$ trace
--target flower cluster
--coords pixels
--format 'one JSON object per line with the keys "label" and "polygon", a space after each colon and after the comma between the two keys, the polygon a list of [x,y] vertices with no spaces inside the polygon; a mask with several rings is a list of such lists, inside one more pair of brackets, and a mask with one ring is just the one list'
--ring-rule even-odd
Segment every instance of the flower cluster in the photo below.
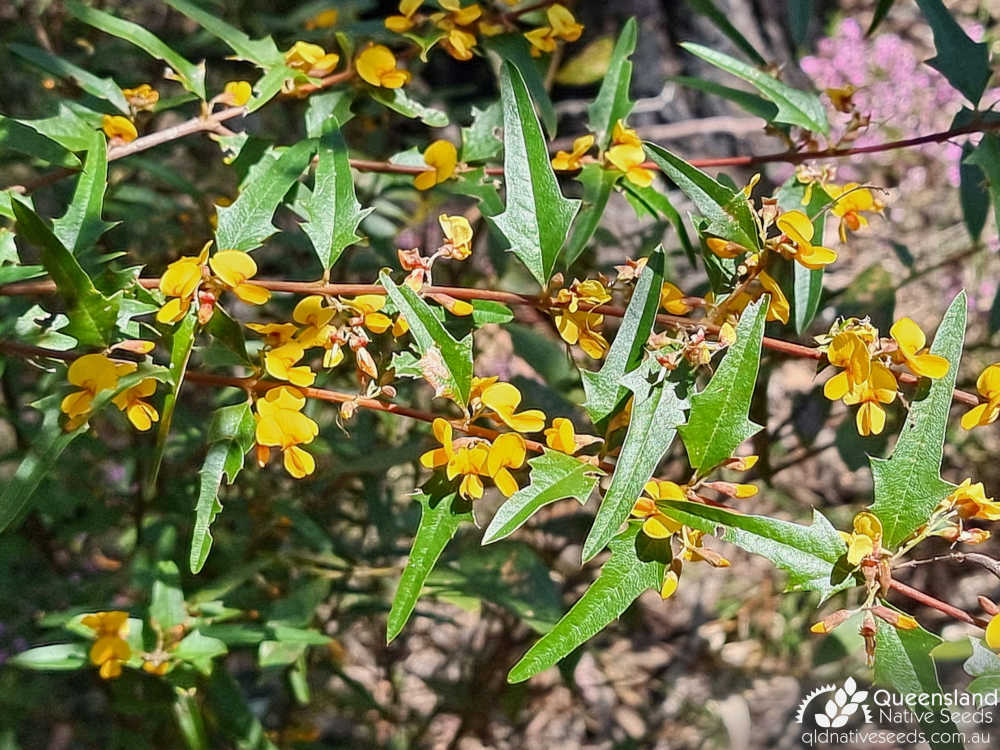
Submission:
{"label": "flower cluster", "polygon": [[299,390],[285,385],[268,390],[263,398],[257,400],[255,416],[256,422],[255,438],[258,465],[263,468],[270,458],[270,448],[275,447],[282,451],[283,464],[287,472],[294,478],[302,478],[313,473],[316,465],[312,455],[299,446],[312,442],[318,434],[318,425],[301,412],[307,401]]}
{"label": "flower cluster", "polygon": [[898,391],[896,376],[890,366],[894,364],[904,366],[917,376],[937,379],[946,376],[950,363],[943,357],[928,352],[925,334],[913,320],[903,317],[890,328],[890,339],[881,339],[877,330],[869,321],[852,318],[836,322],[828,334],[817,339],[824,349],[829,363],[841,370],[826,382],[823,394],[830,400],[842,400],[847,405],[861,405],[856,416],[857,429],[861,435],[880,434],[885,427],[886,417],[883,405],[894,402]]}
{"label": "flower cluster", "polygon": [[89,657],[92,664],[99,667],[99,675],[104,679],[114,679],[121,675],[123,663],[131,657],[131,649],[125,638],[129,633],[128,613],[121,611],[107,611],[87,615],[82,618],[81,623],[95,632],[96,638],[90,650]]}
{"label": "flower cluster", "polygon": [[569,288],[559,288],[563,282],[561,275],[557,274],[549,284],[550,304],[549,312],[562,339],[570,345],[579,345],[584,352],[593,359],[602,359],[610,346],[601,333],[604,320],[604,315],[591,310],[612,300],[604,280],[575,280]]}
{"label": "flower cluster", "polygon": [[460,495],[467,500],[480,499],[484,493],[483,478],[490,478],[500,492],[509,497],[518,490],[518,485],[510,470],[523,466],[526,454],[525,438],[515,432],[502,433],[492,441],[474,437],[453,439],[453,426],[444,419],[436,418],[432,427],[434,435],[442,447],[424,453],[420,459],[422,465],[430,470],[444,466],[447,479],[452,480],[461,477],[458,490]]}
{"label": "flower cluster", "polygon": [[[89,419],[96,396],[102,391],[116,388],[121,377],[137,371],[137,364],[133,362],[112,361],[104,352],[80,356],[72,362],[67,371],[67,381],[77,389],[61,399],[60,410],[68,417],[63,429],[70,431],[77,429]],[[147,378],[115,395],[112,401],[138,430],[145,431],[160,418],[156,409],[144,400],[156,391],[156,381]],[[146,353],[152,349],[150,342],[129,342],[137,345],[132,350]]]}
{"label": "flower cluster", "polygon": [[159,289],[167,299],[155,317],[159,323],[176,323],[186,316],[196,295],[199,300],[198,318],[200,323],[205,324],[211,319],[219,295],[224,291],[232,291],[241,301],[255,305],[262,305],[270,299],[270,292],[264,287],[248,282],[257,272],[257,266],[249,254],[238,250],[220,250],[209,258],[209,249],[212,243],[208,241],[197,256],[184,256],[169,264],[160,280]]}
{"label": "flower cluster", "polygon": [[[630,182],[640,187],[648,187],[653,183],[653,172],[642,166],[645,162],[645,155],[641,140],[635,130],[625,126],[622,120],[618,120],[613,127],[611,146],[603,153],[603,163],[605,168],[619,172]],[[577,171],[585,164],[596,162],[588,153],[595,143],[595,135],[587,134],[575,139],[570,153],[559,149],[551,161],[553,168],[558,171]]]}

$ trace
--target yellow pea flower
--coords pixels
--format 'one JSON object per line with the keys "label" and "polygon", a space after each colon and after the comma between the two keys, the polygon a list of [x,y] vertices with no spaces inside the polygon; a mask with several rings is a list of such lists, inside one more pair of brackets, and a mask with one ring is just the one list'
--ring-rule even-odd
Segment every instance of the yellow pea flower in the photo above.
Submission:
{"label": "yellow pea flower", "polygon": [[645,160],[645,155],[641,146],[622,144],[613,146],[605,153],[606,161],[616,169],[624,173],[625,177],[634,184],[641,187],[647,187],[653,183],[653,172],[641,166]]}
{"label": "yellow pea flower", "polygon": [[319,45],[302,41],[298,41],[284,54],[285,64],[289,67],[313,77],[321,77],[329,74],[336,66],[339,61],[339,56],[335,53],[328,53]]}
{"label": "yellow pea flower", "polygon": [[962,417],[961,424],[964,429],[969,430],[977,426],[983,426],[993,423],[1000,414],[1000,362],[989,366],[981,373],[977,380],[977,390],[988,401],[974,407]]}
{"label": "yellow pea flower", "polygon": [[136,110],[151,110],[159,100],[159,93],[148,84],[144,83],[135,88],[130,88],[122,89],[122,93],[132,108]]}
{"label": "yellow pea flower", "polygon": [[526,453],[526,445],[523,437],[516,433],[504,433],[496,438],[488,449],[487,460],[487,472],[501,493],[508,497],[518,491],[519,487],[509,469],[519,469],[524,464]]}
{"label": "yellow pea flower", "polygon": [[395,56],[386,46],[378,44],[369,46],[359,54],[356,60],[356,69],[361,78],[372,85],[392,89],[400,88],[410,80],[411,75],[407,70],[396,69],[397,60]]}
{"label": "yellow pea flower", "polygon": [[212,241],[208,241],[203,247],[198,256],[184,256],[169,264],[160,280],[159,289],[169,299],[156,315],[157,321],[163,323],[174,323],[182,319],[187,312],[196,290],[203,277],[203,269],[208,257],[208,251]]}
{"label": "yellow pea flower", "polygon": [[603,315],[585,310],[580,310],[573,312],[565,309],[556,312],[554,319],[558,333],[562,339],[571,345],[579,344],[582,350],[593,359],[601,359],[608,352],[609,344],[599,331],[605,319]]}
{"label": "yellow pea flower", "polygon": [[561,288],[554,297],[555,303],[565,307],[569,312],[574,313],[578,311],[581,303],[587,305],[589,309],[595,306],[604,304],[611,300],[611,294],[601,281],[594,279],[582,281],[576,281],[568,288]]}
{"label": "yellow pea flower", "polygon": [[257,266],[249,254],[238,250],[221,250],[209,259],[209,264],[216,277],[220,281],[241,300],[249,304],[262,305],[270,299],[270,292],[263,287],[251,283],[247,283],[247,279],[251,278],[257,273]]}
{"label": "yellow pea flower", "polygon": [[549,6],[546,10],[547,18],[554,35],[567,42],[573,42],[579,39],[584,29],[583,25],[579,24],[576,20],[571,11],[561,4],[557,3]]}
{"label": "yellow pea flower", "polygon": [[265,369],[272,377],[290,382],[294,385],[305,387],[311,385],[315,379],[315,375],[307,365],[296,366],[304,355],[304,347],[297,342],[292,341],[265,352]]}
{"label": "yellow pea flower", "polygon": [[67,378],[70,383],[80,389],[64,397],[59,408],[71,419],[85,415],[90,411],[93,400],[100,391],[113,388],[118,383],[119,373],[115,363],[103,354],[89,354],[78,358],[71,363],[67,372]]}
{"label": "yellow pea flower", "polygon": [[158,411],[150,404],[142,399],[152,395],[156,389],[156,380],[149,378],[142,381],[136,385],[123,391],[114,397],[112,401],[121,411],[125,412],[130,422],[140,431],[148,431],[153,423],[159,421]]}
{"label": "yellow pea flower", "polygon": [[536,432],[542,430],[546,420],[545,415],[541,410],[531,409],[516,414],[515,411],[521,402],[522,397],[518,389],[510,383],[499,382],[487,386],[483,389],[479,398],[482,404],[492,410],[500,420],[512,429],[518,432]]}
{"label": "yellow pea flower", "polygon": [[413,16],[422,4],[422,0],[401,0],[398,7],[399,11],[399,15],[393,15],[386,18],[385,23],[386,28],[397,33],[404,33],[414,26]]}
{"label": "yellow pea flower", "polygon": [[329,338],[332,328],[329,324],[336,312],[335,308],[324,306],[324,298],[320,295],[309,295],[298,302],[293,311],[293,321],[305,327],[295,338],[302,347],[307,348],[324,345]]}
{"label": "yellow pea flower", "polygon": [[473,50],[477,43],[477,39],[474,33],[458,27],[454,27],[447,30],[447,34],[441,42],[443,48],[455,59],[462,61],[466,61],[472,59],[473,55]]}
{"label": "yellow pea flower", "polygon": [[645,535],[653,539],[666,539],[681,530],[682,525],[660,511],[656,504],[656,500],[685,500],[683,490],[675,483],[658,480],[652,480],[646,484],[644,490],[650,497],[640,497],[633,506],[632,516],[643,520],[642,530]]}
{"label": "yellow pea flower", "polygon": [[225,84],[223,92],[223,99],[230,104],[234,106],[245,106],[252,96],[252,86],[248,81],[230,81]]}
{"label": "yellow pea flower", "polygon": [[436,418],[432,424],[432,430],[435,437],[442,446],[422,454],[420,458],[421,465],[429,469],[439,467],[447,464],[453,453],[453,428],[449,422],[441,418]]}
{"label": "yellow pea flower", "polygon": [[835,201],[831,210],[834,215],[840,217],[839,234],[841,242],[846,243],[847,239],[847,230],[856,231],[870,223],[862,212],[880,213],[883,208],[881,202],[875,199],[870,189],[861,187],[856,183],[849,183],[843,186],[829,185],[825,187],[828,194]]}
{"label": "yellow pea flower", "polygon": [[849,534],[845,532],[840,532],[842,537],[848,546],[847,557],[848,562],[853,566],[859,565],[862,559],[879,551],[883,532],[882,525],[877,516],[868,512],[860,512],[853,518],[853,532]]}
{"label": "yellow pea flower", "polygon": [[898,386],[894,375],[886,366],[878,362],[873,362],[869,379],[842,397],[846,405],[861,405],[856,417],[857,428],[860,435],[880,434],[884,428],[886,419],[885,412],[881,405],[891,403],[895,400]]}
{"label": "yellow pea flower", "polygon": [[381,334],[394,325],[392,319],[383,313],[379,312],[384,306],[386,302],[386,295],[372,294],[367,294],[343,301],[358,312],[364,326],[374,333]]}
{"label": "yellow pea flower", "polygon": [[544,434],[547,445],[552,449],[572,455],[578,451],[580,447],[576,442],[576,437],[573,423],[568,419],[560,417],[553,419],[552,426],[544,430]]}
{"label": "yellow pea flower", "polygon": [[946,502],[956,509],[960,517],[964,519],[977,519],[991,521],[1000,520],[1000,503],[986,497],[983,484],[979,482],[972,484],[970,479],[966,478],[949,496]]}
{"label": "yellow pea flower", "polygon": [[339,12],[333,8],[329,8],[318,13],[307,20],[304,25],[307,30],[325,29],[333,27],[337,22],[339,18]]}
{"label": "yellow pea flower", "polygon": [[456,147],[451,142],[444,140],[436,140],[430,144],[423,154],[423,158],[429,169],[416,175],[414,179],[414,186],[420,190],[426,190],[449,179],[454,175],[457,164],[458,155]]}
{"label": "yellow pea flower", "polygon": [[449,20],[453,23],[460,26],[466,26],[477,20],[482,14],[482,10],[478,3],[473,3],[463,7],[460,0],[439,0],[439,5],[444,9],[449,12]]}
{"label": "yellow pea flower", "polygon": [[484,491],[484,486],[479,476],[488,475],[489,449],[480,441],[458,445],[453,439],[453,430],[451,424],[444,419],[436,418],[432,426],[433,432],[442,447],[423,453],[420,458],[421,465],[429,469],[445,466],[447,479],[452,480],[459,476],[463,477],[459,487],[459,494],[466,499],[480,499]]}
{"label": "yellow pea flower", "polygon": [[302,478],[313,473],[315,469],[315,461],[311,454],[298,446],[310,443],[318,434],[318,425],[312,420],[301,412],[305,405],[305,397],[298,390],[285,386],[269,389],[264,398],[257,401],[257,406],[255,438],[259,446],[280,448],[283,455],[283,464],[287,472],[294,478]]}
{"label": "yellow pea flower", "polygon": [[524,36],[530,44],[530,52],[533,57],[538,57],[543,53],[552,53],[556,48],[556,39],[551,27],[543,26],[524,33]]}
{"label": "yellow pea flower", "polygon": [[776,280],[764,271],[758,274],[757,279],[763,291],[770,294],[770,300],[766,321],[780,321],[787,324],[790,312],[790,305],[780,286]]}
{"label": "yellow pea flower", "polygon": [[625,125],[623,119],[618,119],[613,127],[612,134],[612,145],[627,145],[637,147],[642,147],[642,142],[635,129],[629,128]]}
{"label": "yellow pea flower", "polygon": [[845,331],[836,335],[831,342],[827,353],[830,363],[844,370],[828,380],[824,387],[824,396],[831,400],[839,400],[849,392],[857,388],[869,379],[872,365],[868,345],[854,331]]}
{"label": "yellow pea flower", "polygon": [[127,143],[135,140],[138,136],[135,126],[128,118],[118,115],[104,115],[102,119],[102,130],[111,142],[116,142]]}
{"label": "yellow pea flower", "polygon": [[985,637],[988,646],[995,651],[1000,651],[1000,612],[992,617],[986,628]]}
{"label": "yellow pea flower", "polygon": [[890,330],[890,336],[896,341],[898,348],[893,354],[893,359],[898,362],[905,363],[914,374],[925,377],[934,378],[940,378],[946,375],[950,366],[948,360],[942,356],[931,354],[925,346],[926,340],[924,333],[917,324],[908,317],[904,317],[894,323]]}
{"label": "yellow pea flower", "polygon": [[797,210],[782,213],[777,219],[776,224],[778,228],[787,238],[787,243],[783,238],[779,238],[777,249],[785,256],[796,261],[808,269],[817,270],[833,262],[838,258],[836,252],[828,248],[812,245],[814,230],[812,222],[804,212]]}
{"label": "yellow pea flower", "polygon": [[660,305],[669,313],[676,315],[684,315],[691,311],[691,307],[683,301],[685,295],[677,286],[669,282],[664,282],[661,290],[660,301]]}
{"label": "yellow pea flower", "polygon": [[108,611],[86,615],[81,619],[81,623],[95,632],[96,638],[90,650],[89,657],[92,664],[99,667],[99,674],[102,679],[113,679],[121,676],[122,666],[131,656],[130,645],[123,639],[129,632],[128,613],[121,611]]}
{"label": "yellow pea flower", "polygon": [[264,337],[267,346],[273,348],[278,347],[292,339],[299,330],[293,323],[285,323],[281,324],[275,323],[262,324],[248,323],[246,327]]}
{"label": "yellow pea flower", "polygon": [[556,155],[551,161],[553,169],[559,171],[572,171],[580,169],[582,157],[594,146],[595,136],[589,134],[576,138],[573,143],[571,152],[559,150]]}
{"label": "yellow pea flower", "polygon": [[438,220],[447,241],[447,257],[460,261],[467,259],[471,254],[471,245],[473,237],[473,230],[468,220],[463,216],[449,216],[441,213]]}

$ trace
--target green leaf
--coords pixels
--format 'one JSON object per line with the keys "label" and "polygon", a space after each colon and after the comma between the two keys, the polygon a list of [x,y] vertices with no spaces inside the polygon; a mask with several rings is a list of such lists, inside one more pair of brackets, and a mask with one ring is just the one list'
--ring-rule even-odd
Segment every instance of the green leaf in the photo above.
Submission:
{"label": "green leaf", "polygon": [[506,191],[506,210],[492,221],[509,241],[511,251],[521,260],[541,286],[545,286],[552,274],[574,217],[579,209],[580,202],[563,197],[549,159],[548,150],[521,74],[509,63],[505,63],[501,71],[501,85],[505,147],[504,176]]}
{"label": "green leaf", "polygon": [[18,201],[12,201],[11,206],[17,219],[17,234],[38,248],[42,263],[53,280],[65,303],[70,321],[63,333],[73,336],[84,347],[104,347],[109,344],[116,322],[122,293],[108,297],[100,293],[74,256],[68,251],[40,217],[28,206]]}
{"label": "green leaf", "polygon": [[522,682],[554,665],[621,615],[638,596],[648,589],[659,589],[665,570],[664,562],[657,559],[643,559],[637,548],[640,525],[633,524],[610,542],[611,556],[601,569],[599,576],[554,628],[537,641],[512,669],[507,677],[510,683]]}
{"label": "green leaf", "polygon": [[745,440],[758,432],[762,428],[748,419],[749,409],[760,362],[761,346],[769,299],[766,294],[762,299],[750,305],[744,310],[736,330],[736,340],[728,349],[707,386],[691,398],[691,410],[687,424],[679,428],[692,467],[703,476],[731,456],[737,447]]}
{"label": "green leaf", "polygon": [[217,669],[212,671],[205,688],[205,698],[204,711],[213,718],[221,735],[232,740],[231,744],[240,750],[278,750],[277,746],[268,739],[268,733],[250,707],[234,677],[225,669]]}
{"label": "green leaf", "polygon": [[472,336],[458,341],[454,339],[424,300],[405,283],[397,286],[385,270],[380,275],[380,282],[387,292],[391,300],[406,320],[415,343],[415,347],[421,356],[421,370],[426,378],[435,388],[437,396],[447,396],[455,400],[463,408],[468,403],[473,374]]}
{"label": "green leaf", "polygon": [[225,43],[236,53],[236,59],[250,61],[265,69],[283,62],[283,57],[270,36],[252,41],[249,36],[188,0],[166,0],[167,4],[196,22],[211,34]]}
{"label": "green leaf", "polygon": [[879,0],[873,14],[871,22],[866,32],[866,36],[871,36],[885,18],[896,0]]}
{"label": "green leaf", "polygon": [[[978,167],[975,176],[979,181],[976,187],[979,191],[983,190],[981,183],[984,176],[993,205],[995,218],[1000,222],[1000,137],[992,133],[986,133],[975,147],[974,151],[962,161],[962,167],[974,169]],[[963,198],[963,212],[967,212],[965,197],[968,191],[966,185],[966,172],[959,172],[962,179],[961,197]],[[970,224],[967,217],[966,223]],[[972,230],[970,226],[970,235]]]}
{"label": "green leaf", "polygon": [[612,189],[620,174],[612,170],[606,170],[600,164],[592,163],[584,166],[577,178],[583,185],[582,206],[574,222],[563,260],[564,267],[569,268],[582,254],[600,223]]}
{"label": "green leaf", "polygon": [[482,39],[483,46],[488,50],[495,52],[500,58],[518,71],[538,110],[541,121],[550,138],[555,137],[557,125],[557,116],[544,79],[535,60],[530,53],[530,45],[521,33],[511,33]]}
{"label": "green leaf", "polygon": [[470,126],[461,128],[461,138],[462,142],[460,160],[464,162],[476,162],[491,159],[501,152],[503,145],[497,134],[502,125],[502,111],[499,101],[492,103],[483,110],[473,106],[471,115],[472,121]]}
{"label": "green leaf", "polygon": [[650,256],[636,284],[622,321],[599,371],[580,370],[586,399],[584,406],[592,422],[596,425],[601,425],[616,412],[628,395],[628,390],[622,382],[624,376],[638,367],[644,355],[646,342],[652,330],[660,304],[660,299],[664,278],[665,257],[662,248],[658,248]]}
{"label": "green leaf", "polygon": [[213,671],[212,659],[228,653],[228,647],[219,639],[206,636],[196,629],[191,631],[178,643],[170,651],[171,656],[179,660],[188,662],[203,674],[208,675]]}
{"label": "green leaf", "polygon": [[411,119],[418,119],[423,123],[431,127],[446,127],[449,123],[448,115],[441,110],[429,107],[414,99],[402,88],[392,89],[372,88],[369,94],[372,99],[379,102],[388,108]]}
{"label": "green leaf", "polygon": [[740,49],[757,65],[763,67],[767,67],[767,62],[746,38],[730,22],[728,16],[724,13],[710,0],[687,0],[692,9],[709,19],[734,45]]}
{"label": "green leaf", "polygon": [[66,212],[63,216],[53,221],[53,233],[68,250],[75,255],[86,249],[93,247],[97,240],[104,232],[113,227],[116,223],[103,221],[102,214],[105,190],[107,185],[107,151],[104,133],[94,130],[91,135],[83,170],[78,178],[74,193]]}
{"label": "green leaf", "polygon": [[[874,670],[875,684],[893,691],[901,695],[920,694],[931,696],[942,693],[935,665],[929,652],[942,642],[940,638],[921,628],[910,630],[898,629],[878,618]],[[918,707],[913,709],[921,726],[928,737],[953,738],[957,736],[957,728],[948,716],[949,712],[933,707]],[[933,750],[963,750],[964,744],[955,741],[929,742]]]}
{"label": "green leaf", "polygon": [[269,102],[280,93],[286,81],[295,80],[308,80],[305,75],[281,63],[269,68],[266,73],[253,84],[254,97],[246,104],[247,113],[253,113]]}
{"label": "green leaf", "polygon": [[199,474],[200,479],[189,561],[191,573],[199,574],[207,559],[214,541],[209,528],[223,508],[217,497],[224,472],[227,476],[228,483],[232,484],[242,467],[245,454],[251,449],[254,441],[255,424],[249,400],[238,404],[219,408],[213,413],[208,435],[209,448]]}
{"label": "green leaf", "polygon": [[330,127],[326,124],[332,119],[340,128],[354,116],[351,110],[354,93],[348,89],[339,89],[319,93],[315,93],[309,96],[305,117],[306,134],[310,138],[319,138],[323,135],[324,127]]}
{"label": "green leaf", "polygon": [[941,0],[916,0],[932,31],[937,55],[925,62],[939,72],[974,105],[978,104],[989,82],[991,75],[988,44],[984,42],[974,43],[961,27]]}
{"label": "green leaf", "polygon": [[[687,402],[676,396],[676,383],[666,382],[650,386],[643,368],[638,368],[627,380],[628,385],[635,392],[630,422],[612,478],[583,547],[582,556],[584,562],[593,558],[608,544],[628,517],[631,509],[673,441],[677,428],[683,421]],[[662,369],[654,363],[649,369],[657,371]]]}
{"label": "green leaf", "polygon": [[25,669],[40,671],[70,671],[80,669],[88,663],[88,646],[83,643],[68,643],[66,644],[56,644],[32,648],[17,654],[8,659],[6,663]]}
{"label": "green leaf", "polygon": [[675,83],[726,99],[736,104],[747,112],[764,120],[769,123],[774,121],[778,112],[776,105],[766,99],[746,91],[725,86],[710,80],[681,76],[674,76],[669,79]]}
{"label": "green leaf", "polygon": [[708,175],[667,150],[654,144],[647,143],[646,147],[652,159],[664,173],[692,201],[704,220],[700,230],[704,233],[735,242],[751,250],[760,249],[760,239],[752,208],[744,194],[718,182]]}
{"label": "green leaf", "polygon": [[497,511],[483,535],[482,544],[486,545],[504,538],[513,533],[541,508],[559,500],[572,498],[584,505],[598,483],[598,475],[603,474],[599,469],[574,457],[559,452],[547,450],[542,455],[528,461],[531,468],[530,484],[522,488],[504,502]]}
{"label": "green leaf", "polygon": [[189,617],[185,606],[184,593],[180,585],[180,578],[179,571],[175,563],[169,560],[158,561],[156,572],[156,577],[151,588],[149,614],[150,620],[163,630],[169,630],[184,623]]}
{"label": "green leaf", "polygon": [[874,502],[870,509],[881,521],[883,528],[883,547],[893,550],[923,524],[938,505],[954,489],[953,485],[941,479],[940,473],[946,429],[965,336],[967,307],[965,291],[956,296],[943,317],[930,351],[947,359],[951,365],[945,377],[923,384],[913,398],[909,412],[891,457],[887,459],[871,457],[871,466],[874,482]]}
{"label": "green leaf", "polygon": [[[792,319],[797,333],[801,335],[813,321],[818,309],[823,289],[824,269],[809,270],[799,263],[791,262],[792,276],[789,299]],[[785,211],[796,210],[803,211],[812,218],[814,230],[814,238],[817,244],[822,244],[824,235],[826,213],[824,209],[830,204],[830,196],[817,184],[813,184],[809,204],[803,207],[802,201],[805,195],[806,185],[793,176],[781,186],[777,194],[779,206]]]}
{"label": "green leaf", "polygon": [[204,81],[205,71],[204,64],[195,65],[176,52],[151,32],[139,25],[116,17],[103,11],[83,5],[75,0],[67,0],[66,6],[72,15],[82,22],[134,44],[152,56],[166,63],[176,74],[178,80],[184,88],[198,96],[202,100],[206,99]]}
{"label": "green leaf", "polygon": [[[59,405],[63,397],[55,393],[33,404],[42,414],[42,423],[36,430],[36,437],[13,475],[5,479],[0,496],[0,532],[4,531],[24,514],[35,491],[46,476],[56,468],[59,457],[74,439],[85,433],[90,428],[85,422],[72,431],[65,431],[61,423]],[[137,371],[120,378],[115,388],[99,392],[92,403],[92,414],[96,414],[108,404],[114,396],[149,377],[169,384],[169,374],[166,368],[140,365]]]}
{"label": "green leaf", "polygon": [[[975,145],[968,141],[963,144],[959,171],[960,179],[959,194],[964,221],[971,239],[975,242],[979,242],[992,201],[996,206],[996,200],[991,200],[991,193],[989,186],[993,181],[987,181],[984,170],[972,160],[974,154],[981,146],[993,150],[993,158],[1000,158],[1000,152],[994,138],[988,147],[985,142],[991,138],[991,134],[985,134],[980,144]],[[988,158],[979,161],[990,161],[992,165],[997,163]]]}
{"label": "green leaf", "polygon": [[787,591],[818,591],[823,600],[840,590],[855,585],[854,579],[849,576],[850,570],[841,568],[838,564],[846,551],[846,545],[836,530],[820,512],[814,509],[812,523],[806,526],[764,516],[744,515],[704,504],[685,501],[666,501],[667,514],[682,524],[716,536],[718,525],[725,529],[720,538],[754,554],[761,555],[788,573]]}
{"label": "green leaf", "polygon": [[0,149],[7,151],[13,151],[42,160],[53,165],[71,168],[76,168],[80,166],[80,161],[76,156],[60,144],[30,127],[6,116],[0,115]]}
{"label": "green leaf", "polygon": [[362,209],[356,196],[346,143],[335,120],[328,120],[319,141],[314,187],[308,200],[303,202],[306,221],[300,226],[309,238],[325,271],[333,266],[346,248],[362,239],[357,233],[358,225],[373,209]]}
{"label": "green leaf", "polygon": [[489,300],[470,300],[470,303],[473,307],[472,317],[475,327],[481,327],[488,324],[503,324],[511,322],[515,317],[513,311],[508,307],[502,303]]}
{"label": "green leaf", "polygon": [[315,148],[315,141],[303,140],[288,148],[260,174],[241,191],[237,198],[231,205],[218,208],[218,226],[216,232],[216,243],[218,250],[235,249],[249,252],[261,246],[265,240],[277,231],[272,222],[273,215],[287,193],[309,164]]}
{"label": "green leaf", "polygon": [[458,495],[454,483],[445,481],[442,476],[436,475],[427,482],[415,498],[421,504],[421,520],[412,545],[410,555],[396,591],[387,623],[387,643],[392,641],[404,627],[414,608],[423,588],[424,583],[445,547],[463,523],[471,523],[473,519],[471,505]]}
{"label": "green leaf", "polygon": [[216,305],[211,318],[205,326],[203,330],[212,336],[216,342],[234,354],[241,364],[253,366],[246,348],[246,344],[243,326],[235,320],[220,305]]}
{"label": "green leaf", "polygon": [[16,43],[11,43],[7,46],[10,51],[48,73],[74,82],[86,93],[99,99],[107,101],[122,113],[127,114],[131,111],[120,87],[110,78],[100,78],[62,58],[37,47]]}
{"label": "green leaf", "polygon": [[774,103],[778,109],[774,119],[778,122],[799,126],[812,132],[817,132],[827,135],[829,131],[829,125],[824,107],[816,94],[796,89],[757,69],[725,54],[694,43],[681,43],[683,48],[719,68],[750,83],[767,99]]}
{"label": "green leaf", "polygon": [[596,142],[600,151],[606,149],[610,143],[613,129],[616,122],[627,118],[633,107],[629,94],[633,65],[630,59],[636,48],[637,34],[637,25],[635,17],[631,17],[625,23],[615,45],[609,66],[597,95],[588,110],[588,129],[597,135]]}
{"label": "green leaf", "polygon": [[156,441],[151,459],[147,466],[143,484],[143,493],[146,500],[152,500],[156,495],[158,477],[164,456],[175,410],[198,329],[198,320],[197,305],[191,305],[185,316],[173,330],[170,339],[170,357],[169,370],[171,378],[171,386],[164,398],[157,429]]}

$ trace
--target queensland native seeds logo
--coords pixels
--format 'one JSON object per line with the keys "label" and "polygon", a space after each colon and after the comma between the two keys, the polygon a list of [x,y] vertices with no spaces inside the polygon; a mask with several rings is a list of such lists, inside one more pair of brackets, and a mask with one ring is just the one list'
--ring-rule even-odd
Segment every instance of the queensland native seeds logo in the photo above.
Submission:
{"label": "queensland native seeds logo", "polygon": [[[865,702],[869,695],[868,691],[858,689],[855,680],[849,677],[839,689],[833,684],[819,687],[808,694],[799,705],[795,721],[800,724],[810,717],[816,725],[822,728],[836,729],[845,726],[849,720],[860,708],[863,714],[865,723],[872,723],[871,709]],[[821,708],[817,698],[824,695],[829,696]]]}

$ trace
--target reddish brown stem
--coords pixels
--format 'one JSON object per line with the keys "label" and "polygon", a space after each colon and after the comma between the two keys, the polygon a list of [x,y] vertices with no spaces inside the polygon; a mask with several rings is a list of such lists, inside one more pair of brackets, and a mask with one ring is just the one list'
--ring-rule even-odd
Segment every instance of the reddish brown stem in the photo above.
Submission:
{"label": "reddish brown stem", "polygon": [[[263,279],[254,279],[254,283],[273,291],[300,294],[348,295],[384,294],[384,287],[376,284],[325,284],[318,282],[298,282]],[[496,290],[443,286],[432,286],[423,290],[428,294],[445,294],[458,299],[476,299],[494,301],[510,305],[536,307],[552,307],[552,302],[533,296]],[[772,351],[794,357],[820,360],[824,355],[817,349],[793,342],[764,336],[763,346]],[[56,287],[51,280],[21,282],[0,286],[0,296],[46,294],[56,292]],[[658,322],[676,329],[693,330],[704,329],[709,335],[718,335],[719,326],[706,322],[668,314],[659,314],[657,318]],[[972,406],[982,402],[976,394],[956,389],[952,398],[957,402]],[[591,308],[596,312],[609,317],[624,318],[625,308],[609,305],[601,305]],[[912,385],[920,380],[909,372],[896,372],[899,382]],[[137,282],[146,288],[156,288],[160,278],[140,278]]]}
{"label": "reddish brown stem", "polygon": [[892,589],[917,602],[937,610],[957,620],[983,628],[988,625],[988,621],[982,618],[974,616],[960,609],[938,599],[926,593],[894,579],[890,582]]}

